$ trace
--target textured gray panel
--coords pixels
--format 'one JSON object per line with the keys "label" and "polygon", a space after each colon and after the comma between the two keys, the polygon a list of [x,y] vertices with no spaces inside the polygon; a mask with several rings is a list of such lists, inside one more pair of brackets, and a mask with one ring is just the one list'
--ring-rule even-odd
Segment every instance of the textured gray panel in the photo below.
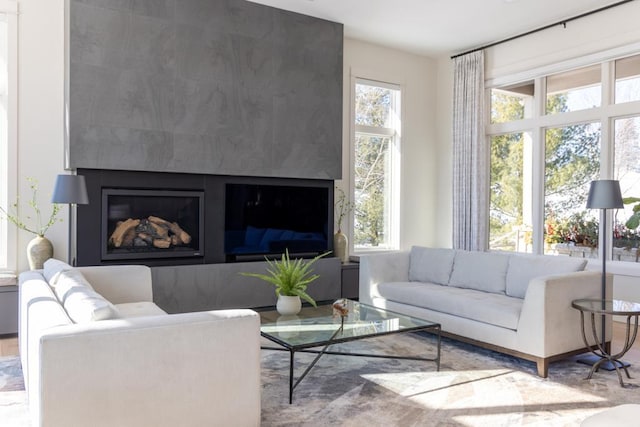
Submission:
{"label": "textured gray panel", "polygon": [[183,172],[213,174],[335,179],[341,176],[342,108],[342,25],[239,0],[68,0],[70,4],[69,148],[71,167]]}
{"label": "textured gray panel", "polygon": [[[264,273],[267,264],[263,262],[157,267],[152,267],[154,302],[169,313],[198,311],[227,308],[254,308],[275,305],[276,299],[273,286],[258,279],[241,276],[239,272],[249,272]],[[316,301],[335,300],[341,296],[341,264],[337,258],[325,258],[317,261],[312,269],[321,277],[309,285],[308,292]]]}

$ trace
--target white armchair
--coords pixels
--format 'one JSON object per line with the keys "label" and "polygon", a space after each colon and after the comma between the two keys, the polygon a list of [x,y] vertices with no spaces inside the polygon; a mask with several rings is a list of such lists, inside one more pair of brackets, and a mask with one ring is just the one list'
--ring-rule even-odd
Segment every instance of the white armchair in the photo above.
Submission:
{"label": "white armchair", "polygon": [[[259,316],[251,310],[223,310],[192,313],[144,315],[76,324],[71,321],[42,274],[38,272],[25,272],[20,277],[20,306],[21,310],[20,341],[23,365],[33,425],[48,426],[188,426],[221,425],[256,426],[260,424],[260,371]],[[116,305],[142,301],[152,304],[151,276],[148,268],[140,265],[80,268],[92,287]],[[151,313],[163,312],[156,307]]]}

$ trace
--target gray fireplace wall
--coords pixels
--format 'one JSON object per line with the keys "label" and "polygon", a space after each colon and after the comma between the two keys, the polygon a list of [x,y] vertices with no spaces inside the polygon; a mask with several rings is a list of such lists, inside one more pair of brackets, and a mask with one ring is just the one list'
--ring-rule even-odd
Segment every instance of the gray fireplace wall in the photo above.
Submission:
{"label": "gray fireplace wall", "polygon": [[68,64],[67,99],[68,121],[67,154],[69,168],[130,170],[323,179],[341,179],[343,25],[240,0],[68,0]]}

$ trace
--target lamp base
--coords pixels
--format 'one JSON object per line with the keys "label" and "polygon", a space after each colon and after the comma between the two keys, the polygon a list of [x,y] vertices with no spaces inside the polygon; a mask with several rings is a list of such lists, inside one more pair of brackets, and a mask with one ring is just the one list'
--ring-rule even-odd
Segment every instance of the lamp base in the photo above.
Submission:
{"label": "lamp base", "polygon": [[[613,365],[616,364],[618,369],[623,368],[627,368],[631,366],[630,363],[621,360],[617,360],[613,362],[607,360],[600,364],[599,368],[608,371],[612,371],[616,370],[616,366]],[[596,363],[602,359],[602,357],[595,355],[588,355],[577,359],[577,362],[580,363],[592,366]]]}

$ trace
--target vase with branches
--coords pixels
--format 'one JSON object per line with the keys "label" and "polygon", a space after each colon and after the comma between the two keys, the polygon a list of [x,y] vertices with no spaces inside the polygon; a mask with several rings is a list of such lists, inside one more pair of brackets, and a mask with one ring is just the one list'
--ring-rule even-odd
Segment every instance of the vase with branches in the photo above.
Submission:
{"label": "vase with branches", "polygon": [[334,254],[344,263],[348,262],[348,253],[347,249],[348,241],[347,236],[342,231],[342,222],[353,209],[353,205],[351,201],[349,201],[344,191],[340,188],[336,186],[335,189],[335,198],[334,211],[337,228],[337,232],[334,235]]}
{"label": "vase with branches", "polygon": [[53,256],[53,247],[50,241],[45,238],[45,234],[53,224],[62,220],[57,217],[60,210],[60,206],[54,202],[51,213],[47,221],[43,223],[43,216],[38,204],[37,196],[38,194],[38,182],[35,178],[27,177],[31,193],[31,197],[27,204],[34,214],[22,216],[19,196],[15,203],[6,209],[0,206],[0,212],[5,218],[19,229],[35,235],[34,239],[30,241],[27,247],[27,253],[29,265],[32,270],[41,268],[45,260]]}

